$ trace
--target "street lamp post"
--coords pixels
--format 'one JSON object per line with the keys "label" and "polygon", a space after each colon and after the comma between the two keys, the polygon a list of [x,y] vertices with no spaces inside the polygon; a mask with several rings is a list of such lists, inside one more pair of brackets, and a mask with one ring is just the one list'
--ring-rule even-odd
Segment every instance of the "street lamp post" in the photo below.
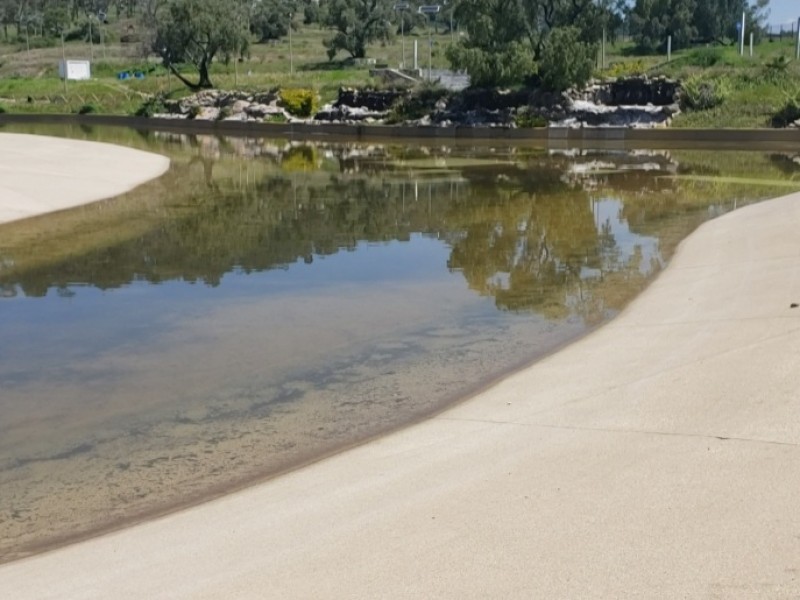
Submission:
{"label": "street lamp post", "polygon": [[402,12],[409,9],[409,2],[401,2],[394,5],[394,10],[400,13],[401,25],[402,52],[401,69],[405,69],[405,60],[406,52],[405,48],[404,29],[404,18]]}
{"label": "street lamp post", "polygon": [[[434,20],[439,12],[441,7],[437,4],[438,5],[424,5],[419,7],[418,12],[422,14],[434,14]],[[432,37],[430,27],[428,27],[429,35],[429,58],[428,81],[430,82],[432,78]]]}

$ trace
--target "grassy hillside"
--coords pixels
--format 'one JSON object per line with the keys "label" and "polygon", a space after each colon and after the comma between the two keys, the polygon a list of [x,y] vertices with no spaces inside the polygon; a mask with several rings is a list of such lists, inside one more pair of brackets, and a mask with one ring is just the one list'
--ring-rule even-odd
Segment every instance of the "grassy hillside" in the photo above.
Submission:
{"label": "grassy hillside", "polygon": [[[76,112],[82,109],[104,113],[129,114],[135,111],[147,96],[159,92],[179,96],[189,92],[173,77],[169,77],[153,56],[148,56],[138,38],[136,21],[122,20],[104,27],[102,43],[68,42],[63,49],[60,40],[38,38],[29,41],[15,36],[12,27],[9,39],[0,38],[0,108],[10,112]],[[782,40],[766,41],[754,47],[754,57],[740,57],[735,47],[697,48],[674,53],[669,63],[666,56],[638,56],[630,41],[609,46],[606,55],[606,68],[597,70],[597,76],[614,76],[639,73],[670,75],[692,83],[703,95],[711,89],[712,105],[705,110],[686,111],[675,120],[675,127],[768,127],[774,115],[800,94],[800,61],[794,60],[794,43],[788,37]],[[292,34],[291,49],[288,38],[275,42],[252,45],[249,57],[237,64],[214,63],[211,78],[218,88],[264,89],[279,86],[313,87],[326,100],[333,98],[341,85],[361,86],[371,84],[368,65],[356,65],[341,61],[328,61],[322,42],[328,32],[314,27],[303,27]],[[422,69],[428,67],[428,36],[433,42],[431,61],[433,68],[447,67],[444,51],[454,35],[419,29],[405,35],[406,64],[413,63],[413,42],[418,41],[418,64]],[[63,54],[68,58],[92,60],[92,80],[63,82],[57,76],[57,65]],[[403,61],[401,36],[371,47],[367,55],[379,65],[399,66]],[[121,71],[142,72],[144,79],[118,80],[117,75]]]}

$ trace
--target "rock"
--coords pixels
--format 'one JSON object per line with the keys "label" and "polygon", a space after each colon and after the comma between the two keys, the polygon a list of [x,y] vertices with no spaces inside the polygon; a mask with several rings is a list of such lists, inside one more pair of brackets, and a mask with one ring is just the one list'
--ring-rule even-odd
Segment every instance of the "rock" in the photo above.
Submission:
{"label": "rock", "polygon": [[194,117],[195,120],[218,120],[220,116],[220,109],[216,107],[212,106],[199,106],[197,112]]}
{"label": "rock", "polygon": [[251,105],[249,101],[243,99],[235,100],[231,106],[231,111],[233,114],[242,113],[246,112]]}
{"label": "rock", "polygon": [[186,119],[188,115],[177,113],[157,113],[152,115],[152,118],[169,119]]}
{"label": "rock", "polygon": [[371,112],[384,112],[389,111],[397,99],[407,94],[406,90],[359,90],[348,88],[340,88],[337,101],[334,106],[340,108],[345,107],[366,109]]}
{"label": "rock", "polygon": [[261,119],[277,115],[288,118],[289,114],[282,108],[277,106],[264,104],[250,104],[245,110],[246,114],[252,118]]}
{"label": "rock", "polygon": [[267,92],[261,92],[257,93],[252,96],[252,102],[256,104],[260,104],[273,105],[278,101],[278,93],[271,91]]}

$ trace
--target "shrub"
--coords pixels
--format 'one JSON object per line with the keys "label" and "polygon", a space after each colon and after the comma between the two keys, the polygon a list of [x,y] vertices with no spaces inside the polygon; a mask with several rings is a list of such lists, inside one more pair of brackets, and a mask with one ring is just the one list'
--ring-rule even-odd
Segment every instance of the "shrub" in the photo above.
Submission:
{"label": "shrub", "polygon": [[60,43],[60,40],[49,36],[32,36],[26,37],[24,34],[17,37],[16,43],[17,43],[19,51],[27,50],[29,48],[32,50],[53,47],[58,43]]}
{"label": "shrub", "polygon": [[0,114],[6,113],[7,111],[1,104],[0,107]]}
{"label": "shrub", "polygon": [[78,26],[65,34],[65,41],[75,41],[90,42],[90,32],[91,34],[91,42],[98,45],[101,41],[101,35],[99,27],[97,23],[92,24],[87,20],[78,24]]}
{"label": "shrub", "polygon": [[161,95],[154,95],[147,99],[142,105],[133,115],[137,116],[150,118],[159,113],[163,113],[167,110],[164,104],[164,97]]}
{"label": "shrub", "polygon": [[796,93],[788,94],[783,106],[771,119],[771,123],[773,127],[786,127],[800,119],[800,94]]}
{"label": "shrub", "polygon": [[548,126],[548,120],[540,114],[533,113],[525,108],[516,114],[515,121],[516,126],[520,128],[540,128]]}
{"label": "shrub", "polygon": [[703,48],[697,48],[687,53],[684,59],[686,65],[704,68],[709,68],[721,62],[724,56],[724,50],[720,48],[714,48],[707,47]]}
{"label": "shrub", "polygon": [[763,69],[763,73],[766,80],[772,82],[779,83],[785,81],[788,77],[788,72],[790,61],[785,55],[780,55],[765,63]]}
{"label": "shrub", "polygon": [[518,84],[535,73],[536,67],[529,47],[519,42],[513,42],[491,50],[469,46],[467,41],[462,40],[447,47],[445,55],[453,68],[466,71],[470,76],[471,84],[476,87],[491,87]]}
{"label": "shrub", "polygon": [[90,114],[98,112],[98,109],[92,104],[84,104],[79,108],[77,112],[82,115],[85,114]]}
{"label": "shrub", "polygon": [[594,68],[596,53],[596,46],[581,41],[580,37],[581,33],[577,27],[560,27],[552,30],[549,35],[542,51],[539,70],[544,86],[552,91],[560,91],[572,87],[584,87],[591,77]]}
{"label": "shrub", "polygon": [[449,92],[438,84],[425,82],[413,92],[397,101],[393,106],[388,121],[394,123],[418,119],[435,111],[436,107],[439,102],[448,98]]}
{"label": "shrub", "polygon": [[606,74],[610,77],[618,78],[646,74],[647,68],[641,59],[637,59],[637,60],[618,62],[612,64],[608,69]]}
{"label": "shrub", "polygon": [[305,118],[312,116],[318,111],[319,105],[318,95],[314,90],[306,88],[289,88],[280,90],[280,97],[283,107],[291,114],[298,117]]}
{"label": "shrub", "polygon": [[730,96],[731,90],[731,86],[728,78],[721,78],[713,79],[701,77],[691,77],[684,82],[681,97],[681,107],[685,110],[707,110],[720,105]]}

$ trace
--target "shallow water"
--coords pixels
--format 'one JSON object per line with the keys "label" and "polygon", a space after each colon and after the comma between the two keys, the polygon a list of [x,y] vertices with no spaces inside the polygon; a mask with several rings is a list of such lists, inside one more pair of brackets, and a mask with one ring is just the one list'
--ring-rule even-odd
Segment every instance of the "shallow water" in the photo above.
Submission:
{"label": "shallow water", "polygon": [[262,139],[195,137],[104,129],[39,127],[38,132],[122,143],[169,154],[174,164],[167,175],[120,198],[0,228],[0,560],[6,560],[181,506],[271,475],[434,413],[499,375],[531,361],[612,317],[661,270],[679,241],[702,221],[746,203],[792,191],[800,170],[789,156],[740,153],[658,152],[613,153],[549,152],[534,148],[411,147],[349,144],[317,144]]}

